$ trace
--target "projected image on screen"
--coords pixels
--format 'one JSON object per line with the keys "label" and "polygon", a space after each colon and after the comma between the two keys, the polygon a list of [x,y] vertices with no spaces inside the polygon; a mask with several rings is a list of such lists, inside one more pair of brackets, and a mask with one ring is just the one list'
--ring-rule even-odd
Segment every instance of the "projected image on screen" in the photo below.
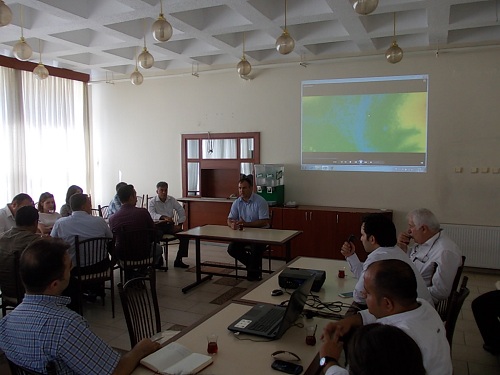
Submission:
{"label": "projected image on screen", "polygon": [[406,172],[425,172],[427,156],[427,96],[428,76],[399,76],[389,77],[361,78],[346,80],[303,81],[302,86],[302,169],[311,170]]}

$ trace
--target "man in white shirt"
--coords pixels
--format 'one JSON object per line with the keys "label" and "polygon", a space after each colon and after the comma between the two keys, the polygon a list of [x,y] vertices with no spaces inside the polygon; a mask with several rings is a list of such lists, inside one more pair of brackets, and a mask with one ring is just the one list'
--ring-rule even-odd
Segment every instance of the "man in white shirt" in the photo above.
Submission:
{"label": "man in white shirt", "polygon": [[322,337],[323,343],[320,349],[320,358],[327,358],[322,361],[326,375],[345,375],[349,373],[338,365],[340,340],[352,330],[363,325],[377,322],[395,326],[407,333],[416,343],[421,351],[424,365],[427,375],[451,375],[453,371],[449,344],[446,338],[445,327],[434,307],[422,299],[417,298],[417,285],[413,270],[408,264],[399,260],[391,259],[374,262],[370,265],[364,275],[364,285],[368,309],[336,322],[329,323],[325,328]]}
{"label": "man in white shirt", "polygon": [[396,229],[392,221],[385,216],[380,214],[372,214],[363,218],[361,229],[361,241],[365,250],[369,254],[364,263],[360,261],[355,251],[355,247],[353,243],[345,242],[342,247],[341,252],[346,258],[354,275],[358,280],[353,293],[354,300],[359,307],[364,308],[366,304],[364,294],[364,282],[363,275],[370,264],[376,261],[386,259],[398,259],[408,264],[414,272],[417,282],[417,287],[418,297],[432,303],[432,298],[421,275],[405,253],[397,246]]}
{"label": "man in white shirt", "polygon": [[29,195],[24,193],[20,193],[14,197],[11,203],[7,204],[4,208],[0,209],[0,236],[5,232],[14,227],[15,227],[15,215],[17,210],[22,207],[30,205],[34,207],[34,203],[32,199]]}
{"label": "man in white shirt", "polygon": [[[452,291],[452,287],[455,276],[458,269],[462,264],[462,254],[458,247],[440,228],[440,224],[435,215],[428,209],[422,208],[411,211],[407,216],[408,222],[408,228],[407,232],[400,233],[398,240],[398,244],[408,255],[422,276],[432,297],[435,304],[442,300],[447,299]],[[414,243],[411,247],[409,244],[413,238]]]}
{"label": "man in white shirt", "polygon": [[[156,228],[164,234],[174,234],[182,231],[182,224],[186,219],[185,211],[181,204],[173,197],[168,194],[168,182],[161,181],[157,183],[156,188],[157,196],[149,200],[148,205],[148,210],[152,218],[156,224]],[[188,256],[188,251],[189,241],[185,238],[179,240],[179,249],[174,263],[174,267],[183,268],[189,268],[187,264],[183,263],[182,258]],[[174,220],[174,210],[178,216],[177,223]]]}

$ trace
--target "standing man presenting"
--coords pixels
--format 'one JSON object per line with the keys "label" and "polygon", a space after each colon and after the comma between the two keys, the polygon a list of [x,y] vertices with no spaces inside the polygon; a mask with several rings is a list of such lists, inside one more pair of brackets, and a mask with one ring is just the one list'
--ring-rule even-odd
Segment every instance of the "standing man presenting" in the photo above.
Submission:
{"label": "standing man presenting", "polygon": [[[182,231],[182,224],[186,219],[185,210],[174,197],[168,195],[168,186],[167,182],[161,181],[156,184],[156,190],[157,196],[149,200],[148,205],[148,210],[152,218],[156,223],[156,227],[164,234],[174,234]],[[188,239],[180,239],[179,248],[176,258],[174,262],[174,267],[183,268],[189,268],[187,264],[183,263],[182,258],[188,256],[188,249],[189,243]],[[178,216],[178,223],[174,223],[174,210]]]}
{"label": "standing man presenting", "polygon": [[[462,255],[457,245],[445,234],[441,230],[439,221],[431,211],[424,208],[411,211],[407,216],[408,222],[408,231],[400,234],[398,240],[398,246],[406,252],[422,276],[426,284],[435,304],[442,300],[447,299],[451,293],[453,283],[457,270],[462,264]],[[412,238],[415,243],[412,247],[409,245]]]}
{"label": "standing man presenting", "polygon": [[[253,182],[249,177],[240,178],[238,185],[239,197],[233,203],[227,221],[229,227],[236,230],[242,227],[265,228],[269,228],[269,209],[267,201],[259,195],[253,193]],[[253,244],[238,242],[233,242],[229,244],[227,252],[234,258],[244,264],[247,268],[247,279],[250,281],[260,280],[262,277],[262,255],[265,249],[265,245],[259,244]]]}

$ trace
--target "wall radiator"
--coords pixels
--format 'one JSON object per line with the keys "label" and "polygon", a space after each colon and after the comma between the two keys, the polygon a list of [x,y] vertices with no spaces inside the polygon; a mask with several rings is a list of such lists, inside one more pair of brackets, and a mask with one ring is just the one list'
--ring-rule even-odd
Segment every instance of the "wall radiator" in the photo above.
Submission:
{"label": "wall radiator", "polygon": [[443,224],[442,222],[441,226],[449,237],[455,241],[461,250],[463,255],[467,257],[465,263],[465,267],[475,267],[493,269],[500,269],[500,227],[463,225],[453,224]]}

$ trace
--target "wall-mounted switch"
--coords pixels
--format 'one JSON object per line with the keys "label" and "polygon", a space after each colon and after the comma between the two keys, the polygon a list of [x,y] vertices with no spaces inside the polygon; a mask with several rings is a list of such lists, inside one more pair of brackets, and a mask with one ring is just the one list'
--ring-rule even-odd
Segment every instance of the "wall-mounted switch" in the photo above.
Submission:
{"label": "wall-mounted switch", "polygon": [[455,167],[455,173],[462,173],[463,169],[462,167]]}
{"label": "wall-mounted switch", "polygon": [[470,172],[473,173],[478,173],[479,172],[479,168],[471,168]]}
{"label": "wall-mounted switch", "polygon": [[484,167],[482,168],[481,169],[481,173],[489,173],[489,167]]}

